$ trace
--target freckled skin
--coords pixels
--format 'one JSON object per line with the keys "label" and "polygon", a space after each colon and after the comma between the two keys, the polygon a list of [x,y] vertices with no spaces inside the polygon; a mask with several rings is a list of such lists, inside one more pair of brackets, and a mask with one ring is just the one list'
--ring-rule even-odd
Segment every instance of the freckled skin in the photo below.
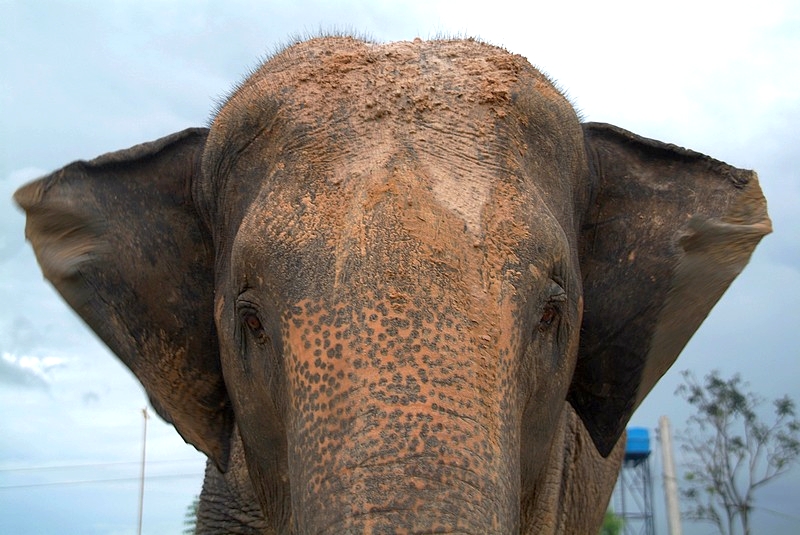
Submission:
{"label": "freckled skin", "polygon": [[294,45],[269,60],[237,88],[219,110],[210,129],[192,129],[87,162],[77,162],[19,190],[14,198],[28,213],[27,233],[47,278],[143,383],[157,411],[209,458],[198,518],[198,533],[497,533],[597,533],[624,453],[624,428],[634,409],[672,362],[771,226],[755,173],[606,125],[581,123],[565,98],[522,57],[468,39],[374,45],[349,38],[321,38]]}
{"label": "freckled skin", "polygon": [[[328,507],[352,514],[388,509],[398,512],[371,521],[372,530],[404,526],[405,511],[425,512],[433,506],[442,529],[448,526],[467,528],[479,518],[498,530],[505,528],[503,515],[514,517],[517,511],[503,511],[511,503],[507,488],[515,486],[507,467],[512,453],[497,447],[503,442],[499,432],[487,429],[499,410],[487,399],[506,397],[507,380],[488,391],[483,377],[488,373],[475,364],[478,359],[464,359],[458,348],[468,347],[467,324],[463,330],[452,324],[448,312],[426,303],[408,304],[402,311],[380,306],[382,301],[368,298],[356,313],[349,304],[329,308],[305,302],[305,325],[301,329],[287,328],[292,406],[301,414],[294,423],[297,432],[290,444],[290,458],[311,460],[289,465],[307,485],[299,490],[299,507],[312,513],[305,520],[312,526],[324,521]],[[423,323],[415,306],[421,306],[425,314],[434,316],[432,323]],[[343,517],[336,526],[341,530],[349,526]],[[470,511],[462,510],[461,501],[470,504]],[[494,496],[491,502],[483,496],[489,490]],[[385,497],[397,493],[388,504]],[[483,469],[492,475],[488,482]],[[304,347],[310,343],[311,355]],[[324,518],[316,521],[315,512]]]}

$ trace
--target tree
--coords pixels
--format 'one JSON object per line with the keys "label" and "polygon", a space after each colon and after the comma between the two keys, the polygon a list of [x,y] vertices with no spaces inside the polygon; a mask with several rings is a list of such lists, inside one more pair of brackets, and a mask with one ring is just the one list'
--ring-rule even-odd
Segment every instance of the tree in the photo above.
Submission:
{"label": "tree", "polygon": [[610,509],[608,509],[605,514],[599,535],[621,535],[623,524],[623,519],[617,515]]}
{"label": "tree", "polygon": [[692,373],[684,371],[684,383],[675,392],[688,401],[696,411],[688,420],[686,431],[681,438],[684,463],[687,467],[682,494],[691,505],[685,514],[689,519],[712,522],[721,535],[750,534],[750,524],[755,492],[790,469],[800,454],[800,424],[795,416],[795,402],[787,396],[773,400],[774,418],[771,423],[765,423],[757,412],[765,400],[748,390],[749,386],[738,374],[729,379],[721,378],[718,371],[712,371],[701,385]]}
{"label": "tree", "polygon": [[184,524],[183,535],[193,535],[196,530],[197,514],[199,506],[199,496],[195,496],[191,504],[188,504],[184,519]]}

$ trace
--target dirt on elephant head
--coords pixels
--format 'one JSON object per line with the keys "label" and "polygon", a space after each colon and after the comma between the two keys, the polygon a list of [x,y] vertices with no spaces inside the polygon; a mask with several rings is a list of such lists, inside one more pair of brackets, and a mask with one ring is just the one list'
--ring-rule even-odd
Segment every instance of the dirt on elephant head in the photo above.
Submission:
{"label": "dirt on elephant head", "polygon": [[[348,37],[324,37],[303,42],[282,50],[257,70],[233,93],[216,118],[208,146],[228,146],[215,138],[223,137],[244,149],[268,136],[274,160],[271,165],[275,178],[300,182],[292,192],[276,192],[286,204],[304,206],[304,224],[278,218],[273,224],[283,229],[278,233],[301,247],[324,234],[328,247],[342,246],[342,236],[322,229],[345,229],[343,222],[362,219],[378,199],[393,195],[407,200],[402,212],[407,227],[434,249],[442,249],[439,237],[453,232],[440,232],[443,212],[456,216],[449,224],[463,224],[466,232],[455,232],[487,256],[509,256],[525,231],[512,223],[517,216],[523,159],[531,140],[523,130],[529,121],[530,98],[548,99],[555,114],[575,115],[570,105],[525,58],[475,40],[421,41],[375,44]],[[258,133],[256,139],[235,139],[245,127]],[[351,236],[354,244],[363,249],[363,236]],[[431,192],[427,198],[419,196],[420,191]]]}
{"label": "dirt on elephant head", "polygon": [[[285,424],[294,430],[289,467],[296,480],[306,482],[303,510],[322,511],[335,495],[338,509],[368,510],[397,490],[387,483],[406,460],[422,455],[438,458],[441,469],[410,478],[420,496],[435,495],[466,471],[491,473],[480,516],[506,528],[518,520],[515,492],[519,460],[520,385],[534,375],[532,362],[521,354],[541,316],[543,293],[551,292],[553,268],[566,288],[575,279],[574,267],[561,268],[571,245],[564,230],[574,223],[567,189],[585,173],[585,162],[573,173],[573,158],[563,141],[582,148],[582,135],[572,107],[524,58],[473,40],[370,44],[350,38],[320,38],[292,46],[274,56],[237,89],[221,109],[211,129],[203,165],[219,183],[214,189],[230,226],[218,248],[231,250],[231,265],[241,266],[239,287],[270,294],[281,320],[280,347],[292,410]],[[324,465],[359,466],[373,459],[385,465],[371,490],[355,497],[347,476],[331,478]],[[553,358],[535,372],[560,388],[552,395],[565,396],[570,363]],[[432,425],[439,430],[425,443],[415,443],[412,437],[427,436]],[[551,194],[540,188],[544,180],[559,181]],[[481,392],[479,410],[472,407],[471,393]],[[567,304],[567,314],[577,315],[578,300]],[[376,399],[392,403],[393,409],[385,414]],[[293,458],[326,459],[322,462],[292,463]],[[401,507],[425,508],[432,501],[424,501]],[[472,457],[449,445],[455,439]],[[562,123],[572,128],[565,139]],[[349,436],[355,447],[343,448]]]}

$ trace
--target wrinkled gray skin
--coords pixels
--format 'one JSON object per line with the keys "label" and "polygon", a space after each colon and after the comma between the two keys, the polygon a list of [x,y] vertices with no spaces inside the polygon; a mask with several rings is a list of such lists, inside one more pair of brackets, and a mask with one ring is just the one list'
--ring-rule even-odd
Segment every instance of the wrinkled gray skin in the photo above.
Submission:
{"label": "wrinkled gray skin", "polygon": [[569,103],[524,58],[469,40],[372,45],[348,38],[320,38],[290,47],[264,64],[222,105],[209,129],[192,129],[87,162],[77,162],[17,191],[16,200],[28,213],[27,233],[46,277],[143,383],[156,410],[209,459],[198,518],[198,533],[596,533],[620,467],[626,422],[748,260],[770,223],[755,173],[604,124],[581,124]]}

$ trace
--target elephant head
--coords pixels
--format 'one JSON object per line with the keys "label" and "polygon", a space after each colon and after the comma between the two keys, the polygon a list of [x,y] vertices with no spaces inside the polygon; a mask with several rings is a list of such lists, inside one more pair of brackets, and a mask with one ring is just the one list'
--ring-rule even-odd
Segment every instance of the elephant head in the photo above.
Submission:
{"label": "elephant head", "polygon": [[[565,98],[523,58],[469,39],[373,45],[349,38],[319,38],[288,47],[259,68],[221,106],[208,129],[189,129],[153,142],[70,165],[17,191],[16,200],[28,212],[27,232],[45,276],[143,383],[157,412],[211,460],[207,485],[230,485],[229,473],[258,505],[264,532],[294,533],[395,532],[590,532],[600,521],[615,479],[622,448],[616,448],[630,415],[671,364],[771,226],[756,175],[684,149],[643,138],[607,124],[582,124]],[[240,509],[241,499],[216,507]]]}

